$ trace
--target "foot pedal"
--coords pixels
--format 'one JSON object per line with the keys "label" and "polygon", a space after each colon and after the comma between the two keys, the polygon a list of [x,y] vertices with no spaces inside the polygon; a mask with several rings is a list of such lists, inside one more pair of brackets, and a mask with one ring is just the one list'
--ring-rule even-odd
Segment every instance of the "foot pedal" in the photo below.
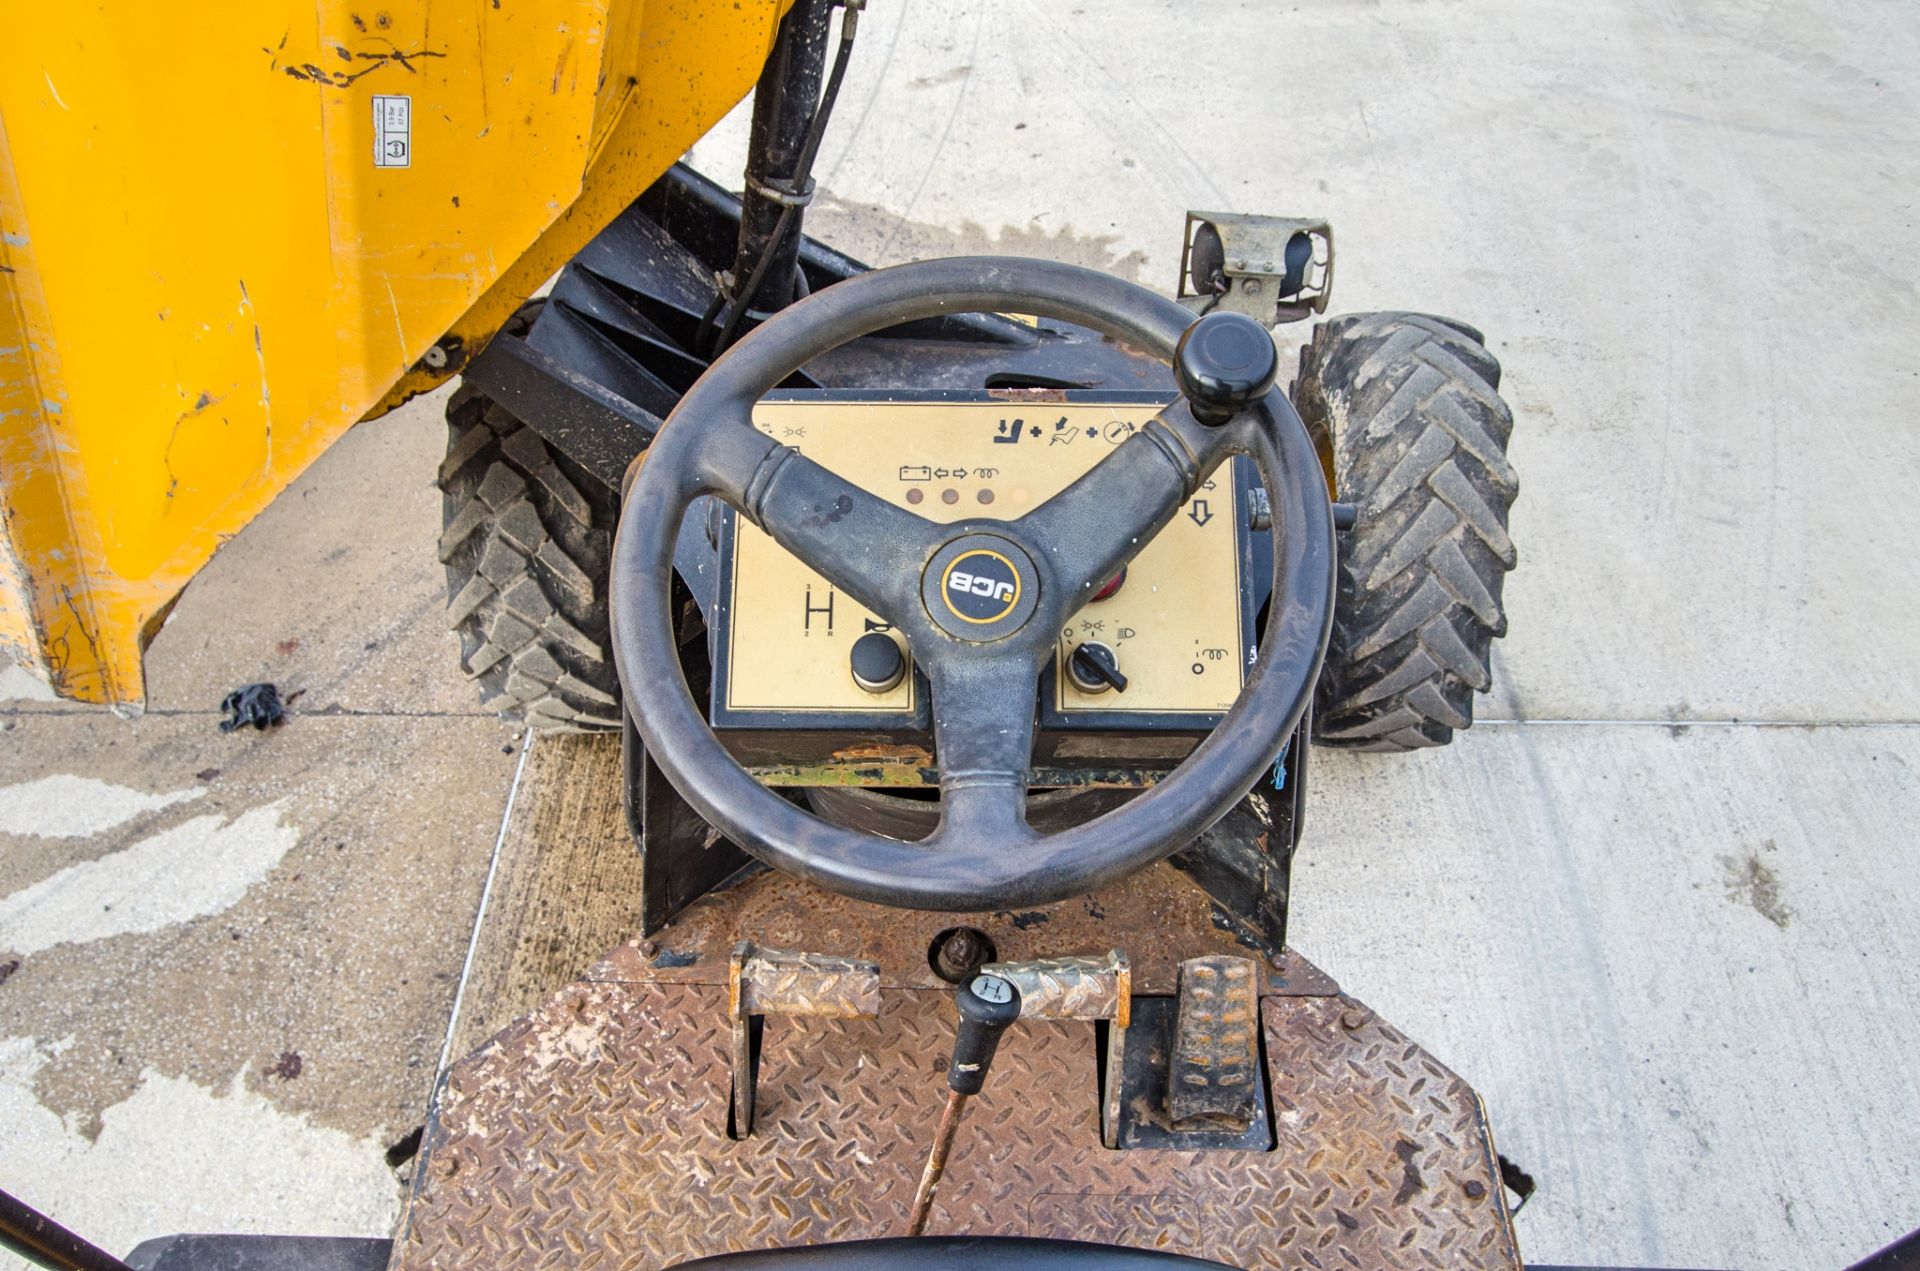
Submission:
{"label": "foot pedal", "polygon": [[1189,959],[1180,964],[1174,1044],[1169,1066],[1166,1106],[1169,1121],[1176,1130],[1221,1130],[1242,1134],[1252,1126],[1260,1100],[1257,979],[1253,962],[1234,956]]}
{"label": "foot pedal", "polygon": [[1266,1075],[1261,1057],[1257,967],[1248,959],[1224,956],[1189,959],[1180,965],[1177,997],[1136,997],[1118,1082],[1109,1071],[1109,1086],[1118,1086],[1118,1148],[1139,1149],[1269,1151],[1274,1145]]}
{"label": "foot pedal", "polygon": [[761,1023],[766,1016],[838,1018],[870,1018],[878,1015],[880,1006],[880,976],[878,963],[861,959],[756,947],[751,941],[743,941],[733,950],[729,965],[729,1011],[732,1023],[732,1139],[746,1139],[752,1135]]}
{"label": "foot pedal", "polygon": [[[1015,963],[992,963],[981,968],[983,973],[999,975],[1013,983],[1021,996],[1023,1019],[1091,1020],[1105,1025],[1106,1049],[1102,1071],[1116,1075],[1124,1069],[1126,1039],[1131,1021],[1132,983],[1130,962],[1126,954],[1115,949],[1103,956],[1074,956]],[[1120,1082],[1110,1078],[1106,1083],[1100,1113],[1103,1144],[1110,1148],[1117,1145]]]}

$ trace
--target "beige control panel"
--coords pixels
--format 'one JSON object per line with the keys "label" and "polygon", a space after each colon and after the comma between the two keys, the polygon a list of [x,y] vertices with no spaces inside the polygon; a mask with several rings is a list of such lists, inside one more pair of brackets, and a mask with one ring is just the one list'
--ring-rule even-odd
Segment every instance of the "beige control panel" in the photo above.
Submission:
{"label": "beige control panel", "polygon": [[[756,427],[855,484],[933,522],[951,522],[972,516],[1015,520],[1062,490],[1154,417],[1157,405],[1029,401],[846,402],[802,400],[761,402],[754,410]],[[1061,712],[1220,713],[1239,693],[1247,658],[1234,519],[1244,502],[1230,464],[1224,465],[1131,564],[1117,592],[1085,606],[1060,635],[1059,667],[1083,640],[1111,648],[1127,688],[1089,694],[1064,673],[1055,674],[1051,705]],[[741,518],[735,520],[723,702],[731,711],[910,714],[915,710],[915,676],[878,695],[856,685],[849,668],[853,641],[886,625]]]}

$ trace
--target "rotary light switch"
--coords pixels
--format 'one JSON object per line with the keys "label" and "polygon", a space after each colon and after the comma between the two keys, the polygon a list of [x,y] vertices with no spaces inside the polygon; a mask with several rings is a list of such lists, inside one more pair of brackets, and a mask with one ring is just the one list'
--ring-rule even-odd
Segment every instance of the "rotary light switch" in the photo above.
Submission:
{"label": "rotary light switch", "polygon": [[901,683],[906,669],[906,659],[899,645],[891,636],[881,632],[869,632],[854,642],[850,655],[850,671],[856,684],[868,693],[881,694],[889,692]]}
{"label": "rotary light switch", "polygon": [[1099,641],[1086,641],[1076,646],[1068,662],[1068,673],[1075,686],[1083,693],[1092,694],[1103,693],[1111,689],[1124,693],[1128,685],[1127,677],[1119,670],[1117,655],[1111,647]]}

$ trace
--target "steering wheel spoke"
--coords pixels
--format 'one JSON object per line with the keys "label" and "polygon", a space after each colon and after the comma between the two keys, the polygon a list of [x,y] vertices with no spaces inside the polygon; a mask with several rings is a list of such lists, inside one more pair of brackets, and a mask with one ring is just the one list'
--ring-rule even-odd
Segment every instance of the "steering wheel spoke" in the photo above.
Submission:
{"label": "steering wheel spoke", "polygon": [[714,434],[702,448],[706,489],[725,500],[797,558],[886,621],[900,624],[917,604],[917,577],[937,543],[939,526],[887,502],[751,426],[751,404],[734,403],[728,419],[713,423]]}
{"label": "steering wheel spoke", "polygon": [[1185,399],[1173,403],[1071,485],[1015,523],[1026,540],[1045,546],[1049,567],[1060,585],[1052,626],[1069,619],[1146,546],[1227,456],[1239,438],[1238,430],[1199,425]]}
{"label": "steering wheel spoke", "polygon": [[1037,669],[1028,653],[990,661],[938,651],[923,664],[932,686],[936,757],[942,801],[942,820],[925,846],[995,844],[1016,847],[1038,837],[1024,819],[1034,736]]}

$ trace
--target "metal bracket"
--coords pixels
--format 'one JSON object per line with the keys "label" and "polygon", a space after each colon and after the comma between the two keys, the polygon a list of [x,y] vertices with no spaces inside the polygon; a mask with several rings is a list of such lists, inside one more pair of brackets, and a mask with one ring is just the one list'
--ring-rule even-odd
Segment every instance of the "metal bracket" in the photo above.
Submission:
{"label": "metal bracket", "polygon": [[1273,780],[1260,782],[1227,816],[1169,859],[1172,865],[1190,876],[1212,898],[1218,912],[1273,958],[1285,952],[1292,858],[1303,831],[1307,765],[1310,750],[1311,708],[1276,761]]}
{"label": "metal bracket", "polygon": [[627,464],[649,444],[662,419],[558,358],[513,335],[501,333],[464,370],[464,382],[507,409],[611,489],[618,489]]}
{"label": "metal bracket", "polygon": [[763,867],[707,824],[674,788],[650,757],[631,717],[626,717],[623,733],[623,757],[626,815],[630,836],[641,857],[641,935],[654,935],[695,900]]}
{"label": "metal bracket", "polygon": [[1108,1148],[1116,1147],[1126,1032],[1131,1022],[1132,984],[1130,960],[1122,951],[1114,950],[1104,955],[1075,956],[1014,963],[993,963],[981,968],[981,973],[997,975],[1014,983],[1020,994],[1021,1018],[1108,1021],[1105,1089],[1102,1100],[1101,1125],[1103,1142]]}
{"label": "metal bracket", "polygon": [[1296,321],[1327,309],[1333,273],[1333,237],[1330,224],[1324,220],[1188,211],[1176,298],[1202,313],[1220,310],[1242,313],[1268,325]]}
{"label": "metal bracket", "polygon": [[863,959],[761,948],[743,939],[731,953],[728,976],[729,1012],[732,1022],[733,1138],[744,1139],[752,1134],[758,1054],[758,1021],[768,1015],[848,1019],[877,1017],[880,1006],[879,964]]}

